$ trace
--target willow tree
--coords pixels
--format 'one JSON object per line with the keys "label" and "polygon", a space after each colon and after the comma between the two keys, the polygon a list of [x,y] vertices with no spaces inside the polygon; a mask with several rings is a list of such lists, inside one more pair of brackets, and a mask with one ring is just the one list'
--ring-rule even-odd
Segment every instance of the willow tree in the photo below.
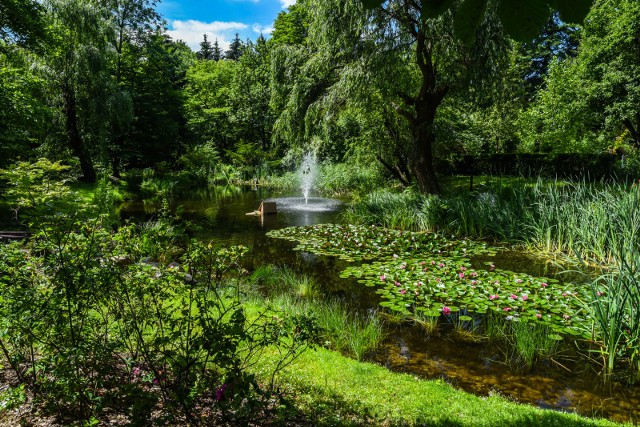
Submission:
{"label": "willow tree", "polygon": [[[438,111],[444,100],[456,91],[481,92],[483,82],[494,75],[506,53],[505,32],[519,40],[534,38],[548,19],[552,7],[574,20],[585,14],[591,0],[536,0],[525,2],[510,0],[371,0],[329,1],[307,0],[303,4],[310,18],[308,46],[296,50],[295,72],[275,72],[276,76],[294,76],[284,112],[276,123],[276,137],[283,134],[308,140],[316,123],[358,98],[367,99],[373,96],[360,96],[368,93],[388,104],[388,110],[403,117],[410,131],[410,170],[420,190],[426,193],[438,193],[440,189],[434,166],[434,152]],[[300,57],[306,58],[300,66]],[[273,59],[280,58],[276,52]]]}

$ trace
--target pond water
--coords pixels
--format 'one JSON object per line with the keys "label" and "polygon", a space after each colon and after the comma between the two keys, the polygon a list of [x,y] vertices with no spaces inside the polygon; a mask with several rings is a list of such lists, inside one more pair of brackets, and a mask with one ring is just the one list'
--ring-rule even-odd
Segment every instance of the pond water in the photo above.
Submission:
{"label": "pond water", "polygon": [[[381,349],[372,356],[372,360],[395,371],[412,373],[425,378],[440,378],[459,388],[481,395],[497,393],[520,402],[553,409],[577,412],[584,415],[602,417],[633,423],[640,421],[640,386],[631,387],[613,382],[604,384],[592,364],[587,362],[587,351],[565,343],[558,355],[529,369],[519,369],[509,362],[508,350],[487,341],[471,341],[458,338],[451,324],[441,327],[438,334],[426,334],[422,328],[403,324],[389,325],[388,337]],[[344,202],[313,197],[306,200],[298,194],[285,195],[258,188],[254,190],[236,187],[217,187],[197,190],[180,200],[174,201],[172,207],[181,213],[181,218],[189,223],[189,229],[195,238],[227,244],[242,244],[250,248],[245,267],[250,270],[266,264],[284,265],[315,278],[327,295],[341,298],[361,309],[377,307],[378,297],[371,289],[359,284],[356,280],[339,278],[340,272],[349,264],[334,257],[321,256],[293,250],[295,243],[267,237],[265,232],[286,227],[339,222],[339,214]],[[557,266],[527,257],[518,252],[504,250],[490,260],[504,269],[548,277],[558,271]],[[140,220],[153,218],[158,207],[156,202],[131,202],[122,207],[122,217]],[[275,201],[279,211],[276,215],[254,216],[246,214],[256,210],[265,199]],[[483,263],[483,259],[473,259],[473,263]]]}

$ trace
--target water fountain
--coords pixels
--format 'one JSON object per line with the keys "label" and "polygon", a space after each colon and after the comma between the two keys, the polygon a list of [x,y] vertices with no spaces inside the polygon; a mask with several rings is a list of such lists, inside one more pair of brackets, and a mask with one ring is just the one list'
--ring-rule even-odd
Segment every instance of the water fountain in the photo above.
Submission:
{"label": "water fountain", "polygon": [[267,201],[272,201],[276,203],[278,212],[326,212],[338,210],[341,204],[340,200],[312,196],[317,175],[318,169],[318,164],[316,154],[309,152],[304,155],[300,166],[297,171],[297,175],[300,187],[302,193],[302,197],[285,197],[270,199]]}
{"label": "water fountain", "polygon": [[314,153],[306,153],[303,158],[301,166],[298,171],[298,176],[301,187],[302,192],[305,199],[305,205],[308,205],[308,199],[312,188],[315,181],[317,161],[316,163],[316,157]]}

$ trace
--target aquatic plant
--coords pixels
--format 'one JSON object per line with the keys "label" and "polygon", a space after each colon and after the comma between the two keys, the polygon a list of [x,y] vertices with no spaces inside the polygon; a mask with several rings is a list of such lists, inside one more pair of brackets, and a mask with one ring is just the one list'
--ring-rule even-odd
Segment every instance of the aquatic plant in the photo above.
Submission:
{"label": "aquatic plant", "polygon": [[[447,312],[457,313],[463,310],[462,317],[469,313],[483,314],[493,312],[523,322],[541,322],[550,325],[556,334],[585,335],[583,329],[575,327],[585,320],[586,314],[581,302],[581,296],[575,285],[559,283],[556,279],[539,278],[503,270],[473,269],[467,259],[460,257],[425,256],[370,263],[349,267],[343,273],[343,277],[354,277],[367,286],[374,287],[383,300],[380,305],[408,315],[419,312],[423,315],[436,317]],[[460,320],[471,320],[468,316]]]}
{"label": "aquatic plant", "polygon": [[373,226],[363,226],[348,224],[343,225],[335,224],[325,224],[316,226],[292,227],[267,232],[267,236],[298,242],[295,250],[312,252],[316,254],[336,256],[347,261],[379,259],[389,257],[407,256],[413,253],[464,254],[468,256],[482,253],[489,254],[493,251],[486,245],[464,239],[450,239],[441,234],[408,232]]}
{"label": "aquatic plant", "polygon": [[631,382],[640,381],[640,250],[634,241],[620,248],[616,256],[616,269],[603,275],[592,282],[585,292],[585,307],[590,313],[591,322],[585,326],[586,332],[591,334],[593,339],[599,347],[598,352],[602,355],[604,370],[608,378],[612,375],[616,366],[621,362],[625,362],[631,371]]}
{"label": "aquatic plant", "polygon": [[[600,183],[549,181],[511,180],[506,186],[500,183],[484,185],[481,192],[461,192],[445,197],[425,196],[410,190],[399,193],[388,190],[377,191],[355,202],[343,214],[346,222],[365,225],[375,224],[388,227],[418,231],[434,230],[468,238],[489,238],[523,244],[533,249],[565,253],[573,256],[579,252],[583,257],[595,262],[613,263],[617,248],[623,243],[640,237],[640,210],[636,208],[640,203],[640,192],[638,186],[625,183]],[[609,233],[610,228],[616,230],[615,234]]]}

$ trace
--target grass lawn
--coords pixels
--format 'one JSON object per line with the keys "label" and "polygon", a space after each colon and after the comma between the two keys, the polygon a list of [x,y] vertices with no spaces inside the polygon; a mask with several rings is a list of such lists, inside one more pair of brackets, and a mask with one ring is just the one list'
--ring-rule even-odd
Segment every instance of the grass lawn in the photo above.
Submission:
{"label": "grass lawn", "polygon": [[620,425],[609,421],[589,419],[572,414],[540,409],[527,405],[517,404],[499,396],[481,397],[457,390],[442,381],[421,380],[411,375],[395,373],[374,364],[358,362],[325,349],[307,351],[289,367],[280,377],[283,388],[299,410],[315,425],[447,426],[570,426],[605,426]]}

